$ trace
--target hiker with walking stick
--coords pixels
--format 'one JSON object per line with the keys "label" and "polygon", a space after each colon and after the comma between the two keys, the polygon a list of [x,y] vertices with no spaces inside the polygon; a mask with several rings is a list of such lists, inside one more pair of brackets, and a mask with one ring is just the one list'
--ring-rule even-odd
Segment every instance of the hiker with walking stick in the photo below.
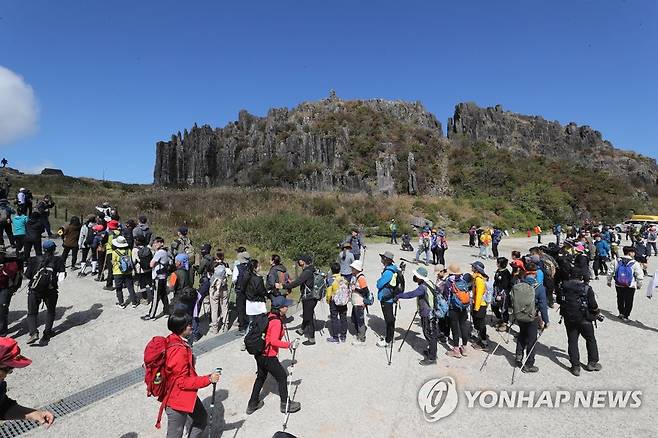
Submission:
{"label": "hiker with walking stick", "polygon": [[389,250],[380,255],[382,264],[384,269],[377,283],[378,294],[378,298],[381,304],[383,314],[386,325],[386,331],[385,338],[377,342],[377,347],[386,348],[393,342],[395,326],[394,299],[397,293],[404,291],[404,278],[402,272],[394,263],[394,255]]}
{"label": "hiker with walking stick", "polygon": [[[280,409],[282,413],[294,413],[301,409],[301,403],[289,400],[287,373],[279,361],[278,354],[280,348],[290,348],[295,351],[299,343],[299,339],[295,339],[292,343],[281,340],[284,335],[283,322],[289,306],[294,303],[280,295],[273,298],[271,302],[271,310],[267,317],[267,322],[263,328],[265,334],[264,341],[262,335],[253,337],[256,349],[252,350],[251,345],[247,345],[247,350],[254,355],[257,365],[257,375],[246,411],[248,415],[263,407],[264,403],[260,398],[260,394],[268,374],[272,375],[277,381],[280,399]],[[248,333],[245,339],[245,344],[252,341]]]}
{"label": "hiker with walking stick", "polygon": [[302,305],[302,326],[295,331],[300,336],[305,335],[307,339],[303,344],[308,346],[315,345],[315,332],[316,328],[315,317],[315,308],[323,293],[326,285],[320,281],[320,286],[316,285],[317,274],[314,266],[312,257],[308,255],[303,255],[298,258],[298,265],[302,270],[301,274],[296,280],[284,283],[275,283],[276,289],[284,289],[289,291],[300,286],[300,298]]}
{"label": "hiker with walking stick", "polygon": [[[429,275],[427,269],[421,266],[416,269],[413,273],[413,281],[418,285],[415,290],[398,294],[395,299],[404,299],[417,298],[417,302],[418,308],[412,319],[412,324],[417,314],[420,314],[422,331],[428,343],[428,349],[423,352],[426,357],[419,362],[420,365],[425,366],[436,364],[438,329],[437,319],[434,312],[436,293],[429,280]],[[398,351],[400,350],[405,341],[411,325],[408,330]],[[445,308],[447,308],[447,302]]]}
{"label": "hiker with walking stick", "polygon": [[[519,324],[519,333],[517,339],[515,363],[525,373],[534,373],[540,371],[534,364],[534,346],[537,340],[538,327],[544,330],[548,328],[549,320],[547,302],[544,286],[537,281],[536,275],[537,267],[533,262],[525,264],[525,272],[522,280],[513,286],[510,295],[512,310],[509,321]],[[524,362],[524,352],[528,354]]]}

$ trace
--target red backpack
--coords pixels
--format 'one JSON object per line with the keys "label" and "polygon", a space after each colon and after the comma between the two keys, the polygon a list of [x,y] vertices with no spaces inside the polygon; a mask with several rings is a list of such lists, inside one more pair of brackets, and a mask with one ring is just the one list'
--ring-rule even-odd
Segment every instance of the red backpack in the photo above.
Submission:
{"label": "red backpack", "polygon": [[155,336],[147,343],[144,353],[144,362],[143,366],[145,371],[144,379],[147,391],[147,397],[151,396],[156,397],[161,404],[157,420],[155,427],[159,429],[163,411],[174,382],[169,381],[166,371],[166,353],[169,348],[176,345],[185,346],[180,342],[169,343],[166,337],[159,336]]}

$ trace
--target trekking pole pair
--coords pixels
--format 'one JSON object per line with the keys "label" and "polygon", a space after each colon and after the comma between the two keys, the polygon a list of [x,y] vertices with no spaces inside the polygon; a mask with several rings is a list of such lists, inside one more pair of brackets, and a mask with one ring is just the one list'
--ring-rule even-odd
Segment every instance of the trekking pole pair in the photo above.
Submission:
{"label": "trekking pole pair", "polygon": [[[533,345],[523,361],[521,367],[521,371],[524,368],[533,351],[542,335],[543,335],[544,329],[542,329],[539,334]],[[515,377],[516,365],[513,370],[512,378],[511,383],[513,385],[515,381]]]}

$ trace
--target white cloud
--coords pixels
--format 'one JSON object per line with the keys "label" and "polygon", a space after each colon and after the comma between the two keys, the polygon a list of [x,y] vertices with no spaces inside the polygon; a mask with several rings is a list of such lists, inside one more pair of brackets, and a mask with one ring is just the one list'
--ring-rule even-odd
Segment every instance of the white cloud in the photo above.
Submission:
{"label": "white cloud", "polygon": [[38,112],[37,104],[34,92],[31,86],[25,82],[23,78],[5,67],[0,66],[0,145],[8,144],[22,137],[32,134],[37,130]]}
{"label": "white cloud", "polygon": [[56,168],[55,164],[50,161],[43,161],[36,164],[28,164],[18,163],[14,166],[10,161],[9,166],[13,167],[24,173],[29,174],[40,174],[44,168]]}

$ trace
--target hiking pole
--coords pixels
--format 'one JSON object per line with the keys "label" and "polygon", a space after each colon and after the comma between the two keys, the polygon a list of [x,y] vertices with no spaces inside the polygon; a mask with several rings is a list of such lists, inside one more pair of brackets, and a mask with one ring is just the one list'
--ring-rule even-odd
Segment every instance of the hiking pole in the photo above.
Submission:
{"label": "hiking pole", "polygon": [[[212,383],[212,394],[211,399],[210,410],[209,427],[210,435],[212,435],[212,430],[215,404],[216,394],[216,387],[217,383]],[[222,368],[217,367],[219,368],[215,368],[214,372],[220,374],[220,377],[222,372]]]}
{"label": "hiking pole", "polygon": [[489,352],[485,358],[485,359],[481,366],[479,371],[482,372],[485,367],[490,356],[492,356],[497,350],[500,346],[501,345],[498,341],[496,346],[493,351]]}
{"label": "hiking pole", "polygon": [[400,352],[404,344],[409,333],[410,329],[414,322],[417,315],[418,315],[418,311],[417,309],[413,317],[405,334],[403,338],[403,340],[400,346],[399,347],[398,352]]}
{"label": "hiking pole", "polygon": [[[525,366],[528,360],[542,335],[544,331],[544,329],[542,329],[539,334],[533,345],[527,355],[525,359],[522,363],[521,369],[523,369]],[[511,384],[514,384],[514,377],[515,373],[513,372],[512,380]],[[516,368],[515,366],[514,371]]]}
{"label": "hiking pole", "polygon": [[288,395],[286,401],[285,418],[284,422],[282,426],[284,433],[287,428],[287,424],[290,416],[289,410],[290,394],[290,387],[292,380],[293,371],[295,364],[295,357],[297,349],[299,343],[299,339],[295,339],[291,345],[293,354],[292,356],[290,369],[287,374],[287,379]]}
{"label": "hiking pole", "polygon": [[[388,365],[390,366],[392,361],[393,349],[395,337],[395,333],[393,333],[393,336],[391,342],[390,350],[390,354],[388,360]],[[396,306],[394,312],[394,322],[395,322],[397,314],[397,311],[399,306],[397,302],[396,301]]]}

